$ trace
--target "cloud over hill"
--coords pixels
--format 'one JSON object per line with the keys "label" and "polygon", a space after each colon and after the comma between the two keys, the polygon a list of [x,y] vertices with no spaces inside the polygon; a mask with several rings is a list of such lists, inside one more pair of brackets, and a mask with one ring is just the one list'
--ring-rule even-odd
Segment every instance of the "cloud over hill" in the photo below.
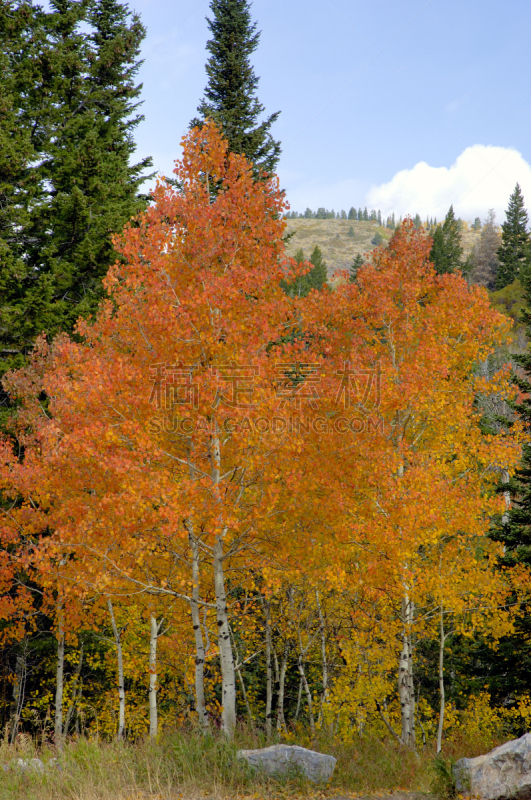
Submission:
{"label": "cloud over hill", "polygon": [[457,216],[470,220],[477,216],[484,217],[489,208],[495,208],[499,223],[504,220],[503,212],[507,205],[509,196],[519,181],[527,202],[531,206],[531,166],[516,149],[476,144],[465,149],[450,167],[434,167],[424,162],[420,162],[410,169],[401,170],[388,182],[372,188],[367,194],[366,201],[369,208],[380,208],[384,215],[394,212],[398,214],[419,213],[423,217],[429,215],[442,219],[452,203]]}

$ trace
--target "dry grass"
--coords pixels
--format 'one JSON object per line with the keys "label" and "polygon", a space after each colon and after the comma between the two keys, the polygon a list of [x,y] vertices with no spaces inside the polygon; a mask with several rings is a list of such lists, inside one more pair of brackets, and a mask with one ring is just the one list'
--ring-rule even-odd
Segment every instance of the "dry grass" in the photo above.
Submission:
{"label": "dry grass", "polygon": [[[433,749],[427,748],[416,755],[391,742],[374,737],[358,737],[348,743],[333,740],[322,734],[311,743],[302,732],[296,739],[297,743],[335,756],[338,762],[332,782],[328,787],[317,787],[301,778],[275,780],[255,773],[235,757],[237,748],[265,746],[265,742],[259,733],[241,729],[234,744],[228,744],[221,735],[203,736],[191,728],[161,735],[157,742],[141,741],[133,744],[82,739],[68,743],[60,755],[51,747],[38,748],[29,740],[15,746],[0,744],[0,764],[8,764],[15,758],[40,757],[45,763],[58,755],[60,767],[51,767],[44,775],[0,771],[0,800],[132,800],[170,800],[244,798],[321,798],[349,794],[383,794],[395,792],[429,792],[432,781]],[[447,754],[452,758],[476,754],[470,743],[462,742],[452,745]]]}
{"label": "dry grass", "polygon": [[[330,219],[299,219],[287,220],[287,233],[294,233],[287,244],[286,251],[289,256],[294,256],[297,249],[302,248],[306,258],[310,257],[313,248],[317,245],[321,248],[330,278],[339,270],[348,270],[356,255],[366,253],[375,248],[371,241],[377,230],[389,241],[393,231],[377,226],[376,222],[370,222]],[[471,230],[462,232],[462,243],[465,257],[470,251],[479,238],[479,234]],[[347,235],[351,226],[354,232],[354,237]]]}

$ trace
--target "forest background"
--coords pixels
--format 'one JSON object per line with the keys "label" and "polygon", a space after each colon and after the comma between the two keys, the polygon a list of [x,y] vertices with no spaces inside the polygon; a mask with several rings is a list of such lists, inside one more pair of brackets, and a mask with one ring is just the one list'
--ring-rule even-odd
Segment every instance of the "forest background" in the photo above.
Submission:
{"label": "forest background", "polygon": [[[335,784],[351,789],[426,788],[432,754],[471,755],[529,727],[528,375],[527,338],[531,247],[524,198],[517,184],[500,229],[492,212],[485,220],[432,219],[383,217],[377,210],[291,212],[274,174],[281,148],[270,132],[278,115],[264,117],[250,60],[259,40],[246,0],[212,0],[207,87],[172,178],[161,178],[151,196],[141,194],[151,160],[131,164],[141,87],[134,85],[143,30],[140,19],[115,0],[60,0],[47,9],[9,0],[0,6],[2,81],[0,88],[0,309],[2,396],[1,640],[3,761],[39,746],[47,758],[58,751],[68,768],[49,789],[68,797],[83,772],[91,791],[106,797],[118,757],[123,792],[152,786],[150,769],[157,763],[156,790],[193,785],[220,791],[275,787],[233,765],[235,743],[284,741],[310,744],[341,756]],[[7,790],[28,791],[15,774]],[[380,753],[374,769],[366,770],[368,752]]]}

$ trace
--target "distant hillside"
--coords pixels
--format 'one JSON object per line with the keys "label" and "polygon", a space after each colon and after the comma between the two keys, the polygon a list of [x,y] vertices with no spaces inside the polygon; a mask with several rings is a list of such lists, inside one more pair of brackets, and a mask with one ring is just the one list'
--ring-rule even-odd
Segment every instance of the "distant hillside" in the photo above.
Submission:
{"label": "distant hillside", "polygon": [[[286,251],[289,256],[294,256],[297,249],[302,248],[308,260],[316,244],[322,250],[330,279],[338,270],[348,270],[357,253],[365,254],[373,250],[375,245],[370,242],[378,230],[387,242],[393,233],[390,229],[380,226],[375,222],[355,221],[340,219],[310,219],[298,218],[287,220],[287,233],[294,233],[287,244]],[[469,228],[461,233],[465,256],[470,252],[474,244],[479,238],[479,233]],[[352,228],[354,235],[350,236],[348,231]]]}

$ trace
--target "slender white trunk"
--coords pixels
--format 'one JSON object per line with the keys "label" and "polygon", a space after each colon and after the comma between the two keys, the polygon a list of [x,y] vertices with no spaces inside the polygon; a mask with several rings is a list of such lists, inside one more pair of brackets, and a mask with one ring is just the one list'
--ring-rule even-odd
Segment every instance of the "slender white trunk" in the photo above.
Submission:
{"label": "slender white trunk", "polygon": [[218,635],[218,643],[220,659],[222,682],[222,730],[228,738],[233,739],[236,723],[236,690],[235,669],[228,617],[223,566],[223,549],[221,537],[217,536],[214,546],[214,557],[213,561]]}
{"label": "slender white trunk", "polygon": [[284,712],[285,679],[287,667],[288,653],[288,647],[286,643],[281,659],[279,671],[277,707],[277,724],[276,722],[277,731],[281,733],[286,727]]}
{"label": "slender white trunk", "polygon": [[444,650],[445,642],[444,619],[444,610],[441,602],[440,611],[440,637],[439,660],[439,680],[440,702],[440,706],[437,739],[437,753],[441,752],[442,744],[442,739],[444,722],[445,708],[444,664]]}
{"label": "slender white trunk", "polygon": [[328,675],[328,666],[326,648],[326,630],[325,621],[320,602],[319,593],[320,592],[316,591],[316,598],[319,618],[320,628],[321,657],[322,661],[322,677],[323,689],[321,697],[318,722],[321,722],[323,714],[323,708],[327,693],[329,676]]}
{"label": "slender white trunk", "polygon": [[61,607],[59,607],[57,642],[57,657],[56,680],[55,715],[55,723],[54,727],[55,743],[57,747],[62,748],[63,736],[63,702],[64,680],[64,648],[65,644],[64,631],[64,620]]}
{"label": "slender white trunk", "polygon": [[108,608],[116,647],[117,653],[118,681],[119,711],[119,720],[117,736],[118,740],[123,739],[125,734],[125,688],[123,662],[123,655],[121,637],[121,633],[117,627],[112,603],[110,598],[108,598]]}
{"label": "slender white trunk", "polygon": [[78,685],[80,682],[80,676],[83,662],[84,648],[83,642],[82,644],[81,642],[78,662],[75,673],[73,682],[71,700],[66,716],[63,733],[63,737],[67,737],[68,732],[75,709],[75,707],[81,693],[81,688],[78,692]]}
{"label": "slender white trunk", "polygon": [[[510,491],[506,490],[504,493],[505,507],[505,511],[502,516],[502,524],[506,525],[509,521],[509,516],[508,512],[511,507],[511,498]],[[501,477],[502,484],[508,484],[510,480],[509,472],[503,468],[502,473],[502,479]]]}
{"label": "slender white trunk", "polygon": [[308,708],[308,712],[310,725],[310,729],[312,736],[315,734],[315,724],[313,710],[313,704],[311,692],[306,677],[303,663],[302,656],[299,656],[298,663],[298,669],[300,674],[307,700]]}
{"label": "slender white trunk", "polygon": [[208,731],[209,723],[205,700],[204,681],[205,649],[199,607],[200,596],[199,573],[199,547],[189,522],[188,526],[189,540],[192,552],[192,584],[191,611],[196,653],[195,662],[195,691],[196,709],[201,730]]}
{"label": "slender white trunk", "polygon": [[151,739],[156,738],[158,730],[157,705],[157,689],[156,685],[157,679],[157,642],[159,630],[159,625],[154,615],[150,614],[150,645],[149,668],[149,699],[150,721],[150,727],[149,734]]}
{"label": "slender white trunk", "polygon": [[265,629],[265,646],[266,668],[266,705],[265,712],[266,734],[267,738],[271,737],[272,727],[272,708],[273,686],[272,651],[271,617],[270,612],[270,603],[262,598],[262,603],[264,611]]}
{"label": "slender white trunk", "polygon": [[[236,679],[234,658],[231,639],[226,596],[223,561],[224,557],[223,542],[225,531],[216,535],[213,550],[213,565],[219,650],[222,681],[222,728],[225,735],[231,740],[234,736],[236,721]],[[219,492],[221,457],[220,436],[216,433],[212,438],[212,478],[216,491]],[[221,501],[218,494],[218,499],[221,507]]]}
{"label": "slender white trunk", "polygon": [[398,677],[398,691],[400,700],[402,729],[401,736],[401,742],[411,749],[415,750],[415,704],[413,675],[411,629],[414,612],[414,607],[406,592],[406,594],[402,601],[402,646],[400,655]]}
{"label": "slender white trunk", "polygon": [[299,716],[301,704],[302,695],[302,691],[303,683],[301,678],[299,682],[298,696],[296,710],[294,719],[297,721]]}

